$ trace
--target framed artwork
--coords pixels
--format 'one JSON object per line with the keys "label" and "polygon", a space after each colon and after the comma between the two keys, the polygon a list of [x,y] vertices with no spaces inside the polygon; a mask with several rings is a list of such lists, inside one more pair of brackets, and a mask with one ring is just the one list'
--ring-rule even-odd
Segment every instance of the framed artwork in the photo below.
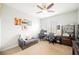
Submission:
{"label": "framed artwork", "polygon": [[27,26],[31,26],[32,24],[32,22],[27,19],[23,19],[15,17],[15,25],[20,25],[22,29],[23,30],[27,28]]}
{"label": "framed artwork", "polygon": [[15,25],[22,25],[22,19],[16,18],[15,19]]}

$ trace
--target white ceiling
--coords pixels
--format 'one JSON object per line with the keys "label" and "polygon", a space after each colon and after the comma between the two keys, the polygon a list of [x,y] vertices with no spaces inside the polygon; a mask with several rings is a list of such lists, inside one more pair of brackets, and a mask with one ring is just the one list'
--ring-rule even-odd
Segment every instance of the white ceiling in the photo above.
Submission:
{"label": "white ceiling", "polygon": [[49,9],[56,11],[53,13],[35,13],[41,10],[38,8],[37,9],[37,5],[36,7],[37,3],[6,3],[8,4],[4,4],[10,6],[14,8],[16,8],[16,9],[29,14],[32,16],[42,18],[51,16],[56,15],[62,13],[64,13],[70,11],[75,10],[79,8],[79,3],[54,3],[54,6],[51,8]]}

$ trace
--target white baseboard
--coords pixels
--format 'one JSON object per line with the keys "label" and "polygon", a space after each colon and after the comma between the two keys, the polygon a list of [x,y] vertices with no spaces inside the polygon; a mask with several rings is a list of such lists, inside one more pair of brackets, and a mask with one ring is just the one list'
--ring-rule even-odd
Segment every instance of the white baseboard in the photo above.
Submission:
{"label": "white baseboard", "polygon": [[1,49],[0,51],[4,51],[15,47],[19,45],[17,44],[15,44],[15,45],[8,47],[4,49]]}

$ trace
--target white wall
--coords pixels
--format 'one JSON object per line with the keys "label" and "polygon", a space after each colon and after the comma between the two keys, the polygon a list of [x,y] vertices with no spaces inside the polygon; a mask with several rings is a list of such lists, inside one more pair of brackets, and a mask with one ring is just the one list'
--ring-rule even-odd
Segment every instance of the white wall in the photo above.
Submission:
{"label": "white wall", "polygon": [[[1,35],[1,17],[0,20],[0,51],[1,49],[1,38],[2,40]],[[1,15],[2,5],[0,3],[0,17]]]}
{"label": "white wall", "polygon": [[[21,27],[14,25],[14,17],[24,18],[28,19],[27,18],[31,21],[32,21],[32,26],[28,26],[26,30],[25,31],[26,34],[31,36],[36,36],[38,34],[39,30],[39,20],[35,18],[31,17],[32,18],[28,18],[29,15],[19,11],[15,9],[8,6],[4,5],[1,16],[0,17],[2,21],[1,24],[2,33],[1,31],[2,35],[1,33],[2,37],[1,42],[2,43],[1,46],[2,44],[1,50],[4,50],[15,47],[16,45],[17,47],[18,41],[17,43],[18,39],[18,34],[22,32],[21,29]],[[30,35],[30,34],[31,34],[32,35]]]}
{"label": "white wall", "polygon": [[75,11],[77,10],[73,11],[61,14],[50,17],[39,20],[41,21],[41,29],[45,29],[49,32],[51,32],[51,24],[54,26],[54,29],[52,28],[53,31],[52,32],[57,33],[57,28],[56,27],[57,25],[61,25],[62,27],[62,25],[71,24],[76,24],[77,22],[77,18],[76,20],[77,16],[77,11]]}
{"label": "white wall", "polygon": [[0,51],[1,49],[1,18],[0,20]]}
{"label": "white wall", "polygon": [[79,23],[79,8],[78,11],[78,15],[77,13],[78,17],[77,16],[78,19],[78,25]]}

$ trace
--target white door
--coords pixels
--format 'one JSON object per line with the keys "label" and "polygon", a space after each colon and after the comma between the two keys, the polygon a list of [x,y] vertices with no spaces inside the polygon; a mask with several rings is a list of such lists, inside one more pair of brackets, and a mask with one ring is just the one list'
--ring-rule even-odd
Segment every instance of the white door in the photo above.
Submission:
{"label": "white door", "polygon": [[51,24],[51,28],[50,29],[52,33],[56,33],[57,31],[57,26],[56,22],[52,22]]}

